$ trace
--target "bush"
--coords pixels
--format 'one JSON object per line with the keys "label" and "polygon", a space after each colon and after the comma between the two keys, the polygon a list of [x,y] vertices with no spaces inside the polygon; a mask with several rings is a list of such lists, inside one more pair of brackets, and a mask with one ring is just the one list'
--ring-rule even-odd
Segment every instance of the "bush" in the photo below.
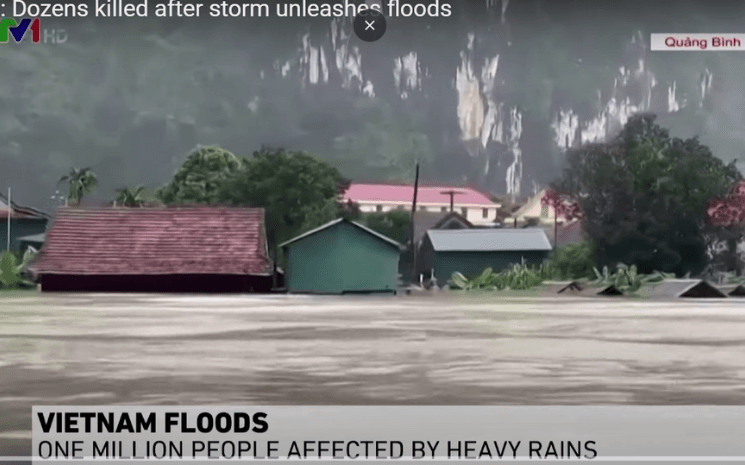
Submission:
{"label": "bush", "polygon": [[548,265],[554,272],[556,279],[564,279],[573,280],[586,278],[591,279],[595,277],[594,270],[596,263],[596,257],[594,244],[590,241],[583,241],[578,243],[564,245],[553,250],[549,258]]}
{"label": "bush", "polygon": [[19,265],[15,252],[3,252],[0,256],[0,289],[15,289],[23,287],[33,286],[35,284],[28,280],[26,276],[28,266],[35,257],[36,253],[28,249]]}
{"label": "bush", "polygon": [[492,268],[487,268],[472,279],[467,278],[461,273],[457,272],[452,275],[449,285],[454,289],[467,290],[476,290],[480,289],[497,290],[511,289],[514,290],[525,290],[538,286],[542,283],[547,272],[547,268],[543,265],[536,267],[530,267],[524,263],[522,264],[512,264],[506,270],[495,273]]}

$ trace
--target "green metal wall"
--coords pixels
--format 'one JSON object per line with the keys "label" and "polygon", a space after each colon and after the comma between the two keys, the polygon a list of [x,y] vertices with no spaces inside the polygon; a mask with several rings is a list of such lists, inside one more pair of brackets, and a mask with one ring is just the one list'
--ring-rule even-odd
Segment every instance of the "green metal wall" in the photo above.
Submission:
{"label": "green metal wall", "polygon": [[459,272],[467,276],[471,276],[481,272],[486,268],[490,267],[497,271],[505,270],[510,264],[520,264],[523,258],[528,265],[538,265],[548,258],[550,252],[534,251],[517,252],[507,251],[503,252],[435,252],[431,260],[438,283],[443,286],[450,278],[454,272]]}
{"label": "green metal wall", "polygon": [[[13,219],[11,222],[11,250],[20,251],[21,244],[18,238],[25,236],[45,233],[47,220],[29,219]],[[0,218],[0,251],[6,250],[7,246],[7,219]]]}
{"label": "green metal wall", "polygon": [[395,290],[397,278],[400,251],[395,247],[350,224],[342,222],[286,246],[286,287],[290,292],[301,293],[322,293],[337,294],[345,292],[375,292]]}

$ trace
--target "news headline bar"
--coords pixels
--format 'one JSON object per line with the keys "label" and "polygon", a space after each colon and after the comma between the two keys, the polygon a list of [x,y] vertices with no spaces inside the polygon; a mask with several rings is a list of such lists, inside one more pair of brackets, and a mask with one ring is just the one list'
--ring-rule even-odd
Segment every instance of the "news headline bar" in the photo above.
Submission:
{"label": "news headline bar", "polygon": [[40,406],[33,409],[32,463],[105,463],[177,461],[284,461],[395,460],[399,462],[468,460],[553,461],[587,461],[632,463],[659,462],[745,462],[745,407],[412,407],[302,407],[276,406],[226,407],[138,406]]}

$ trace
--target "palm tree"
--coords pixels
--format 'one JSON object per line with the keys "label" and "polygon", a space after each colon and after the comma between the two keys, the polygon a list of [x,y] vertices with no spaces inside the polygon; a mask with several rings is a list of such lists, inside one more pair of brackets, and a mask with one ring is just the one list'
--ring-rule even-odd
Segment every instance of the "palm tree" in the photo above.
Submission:
{"label": "palm tree", "polygon": [[90,168],[85,168],[81,169],[73,168],[68,175],[61,177],[58,183],[68,181],[68,193],[67,200],[76,205],[80,203],[84,195],[86,195],[94,191],[97,186],[98,181],[96,176]]}
{"label": "palm tree", "polygon": [[135,187],[125,187],[117,190],[116,202],[126,207],[142,207],[145,201],[142,194],[145,188],[144,186],[137,186]]}

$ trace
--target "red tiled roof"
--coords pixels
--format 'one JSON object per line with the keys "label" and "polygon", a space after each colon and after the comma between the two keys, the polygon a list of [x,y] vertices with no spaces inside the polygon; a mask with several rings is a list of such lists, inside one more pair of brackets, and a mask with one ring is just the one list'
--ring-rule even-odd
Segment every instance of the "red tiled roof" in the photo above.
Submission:
{"label": "red tiled roof", "polygon": [[94,209],[62,208],[58,213],[37,261],[30,267],[38,274],[105,274],[109,275],[206,274],[266,275],[271,273],[271,263],[267,255],[263,209],[185,207],[181,208],[118,208]]}
{"label": "red tiled roof", "polygon": [[[413,185],[378,184],[352,183],[344,195],[344,201],[351,200],[357,202],[363,201],[374,202],[411,202],[413,198]],[[472,188],[464,187],[440,186],[418,186],[417,203],[436,203],[448,205],[450,201],[450,196],[441,193],[452,190],[460,193],[454,197],[454,204],[460,204],[494,206],[496,202],[492,202],[489,196]]]}

